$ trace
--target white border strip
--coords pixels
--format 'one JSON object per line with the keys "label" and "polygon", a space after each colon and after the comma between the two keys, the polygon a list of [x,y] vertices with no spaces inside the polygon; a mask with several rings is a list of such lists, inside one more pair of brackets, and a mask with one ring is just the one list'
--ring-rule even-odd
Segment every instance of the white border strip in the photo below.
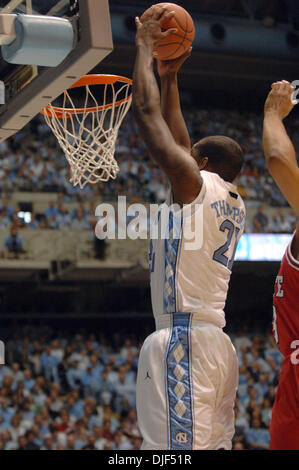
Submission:
{"label": "white border strip", "polygon": [[286,253],[286,257],[287,261],[290,266],[298,271],[299,271],[299,261],[295,259],[291,251],[291,247],[294,239],[294,237],[289,245],[288,245]]}

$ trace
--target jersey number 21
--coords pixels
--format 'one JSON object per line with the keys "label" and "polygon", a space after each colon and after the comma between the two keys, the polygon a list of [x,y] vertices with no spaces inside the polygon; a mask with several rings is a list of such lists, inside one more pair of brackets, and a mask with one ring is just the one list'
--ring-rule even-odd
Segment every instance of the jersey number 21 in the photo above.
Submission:
{"label": "jersey number 21", "polygon": [[[213,259],[226,267],[230,270],[232,270],[232,268],[237,247],[238,241],[238,236],[240,229],[233,224],[230,220],[226,219],[219,228],[221,232],[227,232],[227,239],[226,243],[214,252]],[[234,248],[232,256],[230,260],[228,258],[225,254],[229,249],[231,245],[234,232],[235,236]]]}

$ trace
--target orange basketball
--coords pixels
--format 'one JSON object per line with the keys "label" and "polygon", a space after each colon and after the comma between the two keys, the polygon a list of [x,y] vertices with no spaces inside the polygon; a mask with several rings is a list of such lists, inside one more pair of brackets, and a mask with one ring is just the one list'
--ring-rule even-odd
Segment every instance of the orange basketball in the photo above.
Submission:
{"label": "orange basketball", "polygon": [[[160,3],[153,6],[156,7],[160,7],[164,5],[167,7],[167,11],[174,11],[175,15],[169,19],[162,25],[164,29],[176,28],[177,32],[172,34],[160,42],[155,48],[155,50],[158,54],[158,58],[162,60],[169,60],[178,58],[188,50],[192,44],[195,34],[194,23],[189,13],[182,7],[173,3]],[[144,12],[140,19],[141,23],[143,21],[143,17],[146,12]]]}

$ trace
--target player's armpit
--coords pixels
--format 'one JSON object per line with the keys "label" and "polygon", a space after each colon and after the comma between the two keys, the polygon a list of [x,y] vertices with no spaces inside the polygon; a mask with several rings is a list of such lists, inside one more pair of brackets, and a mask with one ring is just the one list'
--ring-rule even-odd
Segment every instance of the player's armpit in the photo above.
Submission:
{"label": "player's armpit", "polygon": [[296,163],[289,159],[281,156],[277,157],[274,155],[268,159],[268,166],[270,173],[291,206],[299,218],[299,168]]}

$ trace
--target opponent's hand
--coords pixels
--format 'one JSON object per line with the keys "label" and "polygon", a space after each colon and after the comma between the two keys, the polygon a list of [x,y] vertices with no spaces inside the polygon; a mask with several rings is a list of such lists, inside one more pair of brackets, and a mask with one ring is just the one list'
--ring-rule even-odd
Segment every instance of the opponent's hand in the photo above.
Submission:
{"label": "opponent's hand", "polygon": [[293,86],[287,81],[283,80],[283,81],[272,83],[272,89],[267,98],[265,105],[265,114],[270,112],[277,113],[282,120],[287,117],[295,105],[295,101],[292,101],[292,96],[295,90]]}
{"label": "opponent's hand", "polygon": [[154,45],[163,39],[176,32],[177,32],[177,28],[172,28],[165,31],[162,30],[162,24],[168,19],[174,16],[176,12],[168,12],[164,6],[157,8],[151,8],[147,15],[144,18],[142,23],[138,17],[135,18],[137,31],[136,38],[136,45],[145,45],[151,47],[154,49]]}
{"label": "opponent's hand", "polygon": [[178,73],[178,72],[183,64],[186,60],[191,55],[192,47],[190,47],[188,51],[186,51],[183,55],[176,59],[170,60],[157,60],[158,66],[158,71],[160,78],[162,78],[167,75],[173,73]]}

